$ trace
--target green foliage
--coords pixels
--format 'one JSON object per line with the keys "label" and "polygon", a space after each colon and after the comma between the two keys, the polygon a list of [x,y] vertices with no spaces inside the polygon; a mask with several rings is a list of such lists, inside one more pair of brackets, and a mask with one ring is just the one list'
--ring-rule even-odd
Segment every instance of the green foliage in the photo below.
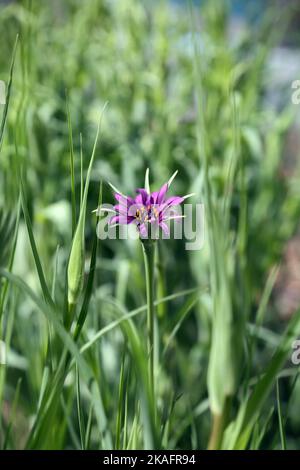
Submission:
{"label": "green foliage", "polygon": [[[201,8],[167,2],[80,0],[27,2],[23,1],[0,5],[0,78],[7,81],[7,104],[0,111],[0,340],[6,345],[7,365],[0,365],[0,448],[61,449],[207,448],[243,449],[297,447],[297,431],[300,402],[296,393],[297,369],[287,365],[300,329],[299,312],[286,325],[282,325],[272,295],[286,242],[296,233],[300,213],[297,166],[291,179],[284,177],[286,138],[295,120],[295,110],[288,101],[276,110],[269,101],[272,78],[267,75],[270,53],[279,42],[275,12],[268,12],[255,23],[249,22],[235,41],[228,37],[230,2],[206,1]],[[110,182],[127,195],[143,185],[145,170],[150,168],[152,192],[178,170],[171,189],[177,194],[197,193],[193,201],[205,203],[205,244],[201,251],[185,251],[184,240],[160,240],[156,250],[154,274],[155,279],[154,368],[154,395],[148,372],[146,288],[141,243],[127,240],[97,240],[96,225],[103,220],[92,212],[102,202],[113,203]],[[108,100],[99,138],[99,112]],[[147,171],[144,186],[150,185]]]}

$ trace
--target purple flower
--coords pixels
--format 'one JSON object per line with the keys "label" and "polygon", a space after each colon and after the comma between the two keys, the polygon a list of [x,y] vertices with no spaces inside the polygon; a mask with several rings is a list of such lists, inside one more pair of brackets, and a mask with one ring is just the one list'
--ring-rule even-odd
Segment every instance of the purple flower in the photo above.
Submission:
{"label": "purple flower", "polygon": [[134,223],[136,226],[141,238],[147,238],[154,234],[154,237],[157,238],[158,228],[160,227],[166,235],[169,235],[169,228],[166,222],[172,219],[178,220],[185,216],[177,214],[176,209],[186,198],[192,195],[167,197],[167,192],[171,184],[177,173],[176,171],[168,182],[163,185],[159,190],[151,193],[149,188],[148,177],[148,170],[146,173],[146,188],[139,188],[136,190],[137,196],[133,198],[124,195],[113,187],[114,191],[114,196],[118,204],[114,206],[115,213],[110,219],[109,223],[116,225],[130,224]]}

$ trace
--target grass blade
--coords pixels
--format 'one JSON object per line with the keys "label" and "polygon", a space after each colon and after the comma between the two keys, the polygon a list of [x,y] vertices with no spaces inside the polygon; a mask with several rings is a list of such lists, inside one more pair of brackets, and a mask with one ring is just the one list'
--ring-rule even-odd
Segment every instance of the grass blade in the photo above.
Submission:
{"label": "grass blade", "polygon": [[26,195],[23,181],[21,176],[20,184],[21,192],[21,200],[22,208],[28,233],[30,243],[35,263],[40,283],[44,298],[47,303],[53,307],[54,307],[54,303],[51,296],[46,280],[40,258],[38,252],[33,232],[32,224],[30,218],[27,203]]}
{"label": "grass blade", "polygon": [[76,386],[77,406],[77,410],[79,429],[80,437],[81,449],[84,450],[85,448],[85,444],[86,440],[84,422],[83,413],[81,403],[80,381],[79,373],[77,363],[76,366]]}
{"label": "grass blade", "polygon": [[276,391],[277,407],[278,415],[279,427],[281,443],[282,450],[286,450],[286,440],[283,422],[282,411],[281,407],[280,394],[279,383],[279,379],[277,379],[276,384]]}
{"label": "grass blade", "polygon": [[76,197],[75,184],[74,161],[74,155],[73,136],[69,104],[68,92],[65,90],[66,103],[66,107],[68,127],[69,140],[70,158],[70,164],[71,186],[71,190],[72,212],[72,238],[75,232],[76,226]]}
{"label": "grass blade", "polygon": [[14,69],[16,54],[19,36],[17,34],[16,38],[13,51],[12,58],[9,75],[9,79],[6,92],[6,99],[4,107],[3,114],[0,127],[0,152],[1,150],[3,141],[4,133],[7,117],[9,104],[10,100]]}

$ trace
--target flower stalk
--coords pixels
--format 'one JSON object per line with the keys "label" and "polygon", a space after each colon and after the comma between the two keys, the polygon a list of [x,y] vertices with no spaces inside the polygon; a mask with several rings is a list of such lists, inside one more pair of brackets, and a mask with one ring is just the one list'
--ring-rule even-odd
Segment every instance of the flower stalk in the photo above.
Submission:
{"label": "flower stalk", "polygon": [[184,196],[168,196],[167,194],[172,183],[177,174],[177,170],[166,183],[161,186],[159,190],[151,192],[149,181],[149,171],[147,168],[145,178],[145,183],[143,188],[136,188],[136,194],[134,197],[125,195],[113,185],[109,183],[114,193],[114,197],[117,202],[112,209],[100,205],[96,210],[99,214],[107,212],[112,212],[112,216],[110,216],[108,222],[111,227],[134,224],[136,228],[143,247],[147,301],[147,340],[148,368],[149,390],[155,403],[155,364],[157,357],[155,349],[155,322],[154,295],[155,252],[156,242],[159,238],[161,230],[165,236],[170,236],[170,230],[169,223],[171,220],[180,221],[185,215],[178,214],[176,209],[188,198],[194,194],[188,194]]}
{"label": "flower stalk", "polygon": [[225,402],[224,408],[221,414],[213,414],[213,418],[211,432],[208,445],[208,450],[219,450],[221,447],[224,431],[225,430],[230,413],[231,401],[231,397],[228,397]]}
{"label": "flower stalk", "polygon": [[154,349],[155,345],[154,338],[155,311],[154,302],[154,274],[155,266],[154,262],[155,258],[155,242],[150,239],[142,240],[145,270],[146,287],[147,303],[147,340],[148,362],[148,373],[150,389],[154,398],[155,389],[154,382],[154,363],[155,353]]}

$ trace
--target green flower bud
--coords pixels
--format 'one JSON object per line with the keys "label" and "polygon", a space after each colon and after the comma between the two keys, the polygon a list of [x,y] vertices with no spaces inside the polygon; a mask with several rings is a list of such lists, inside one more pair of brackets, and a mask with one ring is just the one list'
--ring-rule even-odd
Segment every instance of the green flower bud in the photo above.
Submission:
{"label": "green flower bud", "polygon": [[68,304],[71,306],[76,304],[83,287],[84,274],[85,254],[84,232],[85,226],[85,218],[89,186],[92,168],[95,157],[96,148],[99,136],[103,113],[106,107],[106,103],[101,114],[98,125],[97,132],[91,157],[87,173],[83,196],[82,198],[78,223],[74,236],[70,255],[67,274],[68,276]]}
{"label": "green flower bud", "polygon": [[73,241],[69,260],[68,269],[68,301],[69,305],[76,304],[77,302],[83,286],[84,273],[85,255],[84,233],[85,217],[81,214],[78,225],[76,229]]}

